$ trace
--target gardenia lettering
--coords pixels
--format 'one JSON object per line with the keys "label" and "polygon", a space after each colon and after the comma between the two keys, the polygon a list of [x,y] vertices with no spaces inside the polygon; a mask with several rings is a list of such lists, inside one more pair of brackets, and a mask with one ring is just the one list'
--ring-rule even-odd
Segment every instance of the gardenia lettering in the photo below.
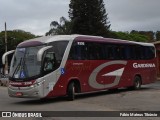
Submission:
{"label": "gardenia lettering", "polygon": [[153,63],[149,63],[143,64],[133,63],[133,67],[136,68],[154,68],[155,66],[155,64]]}

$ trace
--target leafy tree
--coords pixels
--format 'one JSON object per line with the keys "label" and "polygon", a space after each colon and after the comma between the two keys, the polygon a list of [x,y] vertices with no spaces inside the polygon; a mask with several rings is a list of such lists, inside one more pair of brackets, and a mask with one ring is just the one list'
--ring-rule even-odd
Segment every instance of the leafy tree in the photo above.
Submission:
{"label": "leafy tree", "polygon": [[140,42],[148,42],[149,38],[147,36],[139,34],[140,33],[134,33],[122,32],[118,32],[112,31],[110,35],[112,38],[120,39],[133,41]]}
{"label": "leafy tree", "polygon": [[152,31],[138,31],[132,30],[131,33],[134,33],[143,35],[148,37],[148,42],[150,42],[154,40],[154,35],[156,34]]}
{"label": "leafy tree", "polygon": [[157,31],[156,34],[156,40],[159,41],[160,41],[160,31]]}
{"label": "leafy tree", "polygon": [[73,34],[81,34],[90,35],[107,36],[108,34],[110,29],[110,25],[108,21],[108,14],[106,12],[103,0],[71,0],[69,6],[70,7],[69,12],[69,18],[70,18],[72,23],[71,32]]}
{"label": "leafy tree", "polygon": [[[16,47],[19,43],[29,39],[31,39],[37,37],[29,32],[26,32],[22,30],[14,30],[12,31],[7,31],[7,36],[8,44],[7,42],[8,48],[8,50],[11,50],[16,48]],[[4,49],[3,45],[4,47],[4,41],[5,37],[4,39],[5,33],[3,30],[1,33],[0,31],[0,39],[1,37],[0,41],[0,45],[2,46],[1,51],[2,49],[3,47]]]}
{"label": "leafy tree", "polygon": [[[26,32],[22,30],[14,30],[12,31],[7,31],[7,39],[8,43],[7,44],[8,48],[8,52],[10,50],[14,50],[19,43],[29,39],[31,39],[37,37],[29,32]],[[1,49],[0,50],[0,57],[1,58],[5,51],[5,39],[4,35],[5,37],[5,32],[3,31],[1,32],[0,33],[0,45]],[[10,56],[9,60],[9,62],[11,58]],[[0,59],[0,65],[1,63],[1,59]]]}
{"label": "leafy tree", "polygon": [[59,22],[55,21],[53,21],[50,23],[50,27],[51,27],[49,31],[49,32],[46,33],[46,36],[51,35],[58,35],[71,34],[71,22],[66,19],[65,17],[61,17]]}

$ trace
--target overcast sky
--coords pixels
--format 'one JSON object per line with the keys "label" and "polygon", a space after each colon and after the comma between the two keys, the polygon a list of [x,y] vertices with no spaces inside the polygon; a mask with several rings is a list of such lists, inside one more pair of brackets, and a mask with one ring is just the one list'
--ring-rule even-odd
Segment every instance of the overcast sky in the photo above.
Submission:
{"label": "overcast sky", "polygon": [[[10,30],[17,29],[21,29],[26,31],[38,35],[43,35],[49,30],[51,21],[59,21],[59,19],[62,15],[68,19],[68,13],[70,0],[0,0],[0,31],[4,31],[4,26],[5,20],[7,23],[7,28]],[[114,31],[128,31],[132,30],[155,31],[160,31],[160,0],[104,0],[105,5],[111,25],[111,29]]]}

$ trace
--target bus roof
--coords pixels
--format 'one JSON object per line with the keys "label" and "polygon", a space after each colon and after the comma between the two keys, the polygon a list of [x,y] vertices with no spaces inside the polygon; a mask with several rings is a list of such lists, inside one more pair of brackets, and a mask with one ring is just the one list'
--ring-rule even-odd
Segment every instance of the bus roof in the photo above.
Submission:
{"label": "bus roof", "polygon": [[137,42],[125,40],[117,39],[109,38],[105,38],[98,36],[81,35],[56,35],[54,36],[46,36],[32,39],[25,41],[19,44],[18,47],[29,46],[35,46],[41,44],[49,43],[51,42],[65,40],[72,41],[76,40],[74,41],[88,41],[103,42],[115,43],[126,44],[133,44],[145,46],[154,46],[154,44],[150,43]]}

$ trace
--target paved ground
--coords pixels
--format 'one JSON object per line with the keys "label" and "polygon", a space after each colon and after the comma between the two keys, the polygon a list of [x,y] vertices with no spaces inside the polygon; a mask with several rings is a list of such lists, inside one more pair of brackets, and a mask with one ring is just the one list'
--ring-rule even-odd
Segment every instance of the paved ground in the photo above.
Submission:
{"label": "paved ground", "polygon": [[[76,100],[74,101],[67,101],[65,97],[56,98],[44,101],[37,99],[32,99],[14,98],[10,98],[7,93],[7,88],[5,87],[0,87],[0,111],[160,111],[160,81],[157,81],[156,83],[148,85],[142,86],[142,89],[137,91],[131,91],[124,89],[122,89],[117,92],[109,92],[107,91],[96,93],[81,95],[77,96]],[[97,120],[98,118],[43,118],[39,120],[48,120],[50,119],[55,120],[78,119],[76,120],[83,119],[92,119]],[[138,120],[152,120],[153,118],[136,118]],[[126,120],[131,120],[135,118],[126,118],[128,119]],[[115,118],[107,118],[111,120]],[[120,120],[125,118],[118,118]],[[105,118],[99,118],[101,119],[107,119]],[[155,119],[154,120],[158,119],[160,118],[154,118]],[[34,118],[37,120],[39,119]]]}

